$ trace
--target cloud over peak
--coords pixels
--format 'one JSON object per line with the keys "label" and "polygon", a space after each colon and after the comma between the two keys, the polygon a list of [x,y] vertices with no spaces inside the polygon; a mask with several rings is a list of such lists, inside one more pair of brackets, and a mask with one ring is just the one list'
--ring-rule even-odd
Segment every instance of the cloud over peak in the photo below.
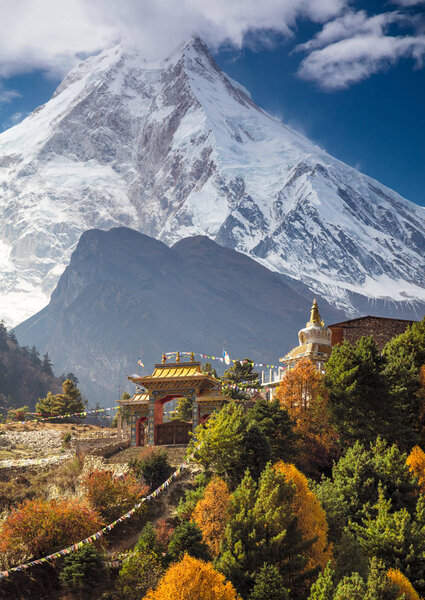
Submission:
{"label": "cloud over peak", "polygon": [[[323,89],[332,90],[345,88],[395,64],[400,58],[412,58],[416,66],[421,68],[425,54],[425,32],[422,20],[413,15],[399,11],[386,12],[369,17],[365,11],[349,10],[343,15],[325,24],[320,32],[309,41],[297,46],[297,50],[308,52],[299,67],[299,74],[302,78],[314,81]],[[397,33],[389,34],[391,26],[398,27]]]}

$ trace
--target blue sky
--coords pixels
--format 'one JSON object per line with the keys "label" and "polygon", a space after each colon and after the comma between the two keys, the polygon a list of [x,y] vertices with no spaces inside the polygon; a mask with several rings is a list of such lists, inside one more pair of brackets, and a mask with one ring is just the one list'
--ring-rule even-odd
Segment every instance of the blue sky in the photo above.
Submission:
{"label": "blue sky", "polygon": [[[418,204],[425,205],[425,10],[423,0],[399,0],[391,4],[383,2],[346,2],[342,0],[312,0],[302,3],[291,0],[259,3],[249,0],[230,10],[227,3],[217,0],[215,12],[208,11],[207,4],[199,0],[200,10],[194,11],[194,2],[182,0],[179,14],[170,14],[169,0],[158,0],[144,13],[140,3],[129,0],[123,1],[121,11],[104,18],[109,0],[104,0],[94,12],[96,0],[92,0],[89,11],[84,0],[70,0],[66,29],[51,0],[25,1],[28,13],[34,8],[36,19],[45,20],[41,26],[26,14],[26,21],[19,30],[19,15],[11,14],[9,22],[15,23],[21,37],[11,30],[0,44],[0,131],[17,122],[37,106],[47,101],[65,73],[82,56],[98,51],[123,37],[139,43],[152,56],[186,38],[195,30],[209,43],[218,64],[231,76],[247,87],[259,105],[311,139],[330,153],[382,182]],[[298,10],[301,4],[308,5],[308,9]],[[9,3],[7,10],[14,11]]]}

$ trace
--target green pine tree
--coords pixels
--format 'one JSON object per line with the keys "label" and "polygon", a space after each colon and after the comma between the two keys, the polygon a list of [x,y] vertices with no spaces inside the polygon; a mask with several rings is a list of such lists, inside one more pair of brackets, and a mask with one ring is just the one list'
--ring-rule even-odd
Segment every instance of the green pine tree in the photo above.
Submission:
{"label": "green pine tree", "polygon": [[297,452],[296,447],[298,439],[298,435],[294,432],[294,423],[291,419],[287,410],[282,409],[277,399],[269,402],[260,397],[256,402],[252,410],[249,411],[248,418],[257,424],[266,436],[271,446],[272,458],[274,462],[281,460],[285,462],[292,462]]}
{"label": "green pine tree", "polygon": [[392,339],[385,347],[383,353],[387,363],[385,373],[391,397],[400,416],[397,431],[397,441],[408,450],[417,443],[424,427],[421,416],[423,420],[423,399],[419,394],[420,381],[419,376],[419,370],[425,363],[425,317],[421,322],[415,323],[402,334]]}
{"label": "green pine tree", "polygon": [[283,578],[275,566],[265,563],[259,572],[256,574],[252,591],[249,597],[249,600],[289,600],[289,592],[285,587]]}
{"label": "green pine tree", "polygon": [[411,582],[414,587],[421,595],[425,593],[425,498],[420,494],[414,515],[410,514],[406,508],[393,512],[391,500],[385,498],[384,491],[381,487],[376,507],[377,515],[367,517],[362,524],[352,524],[353,530],[366,556],[379,558],[387,569],[391,567],[400,570]]}
{"label": "green pine tree", "polygon": [[65,380],[62,385],[63,393],[54,395],[50,391],[44,399],[40,399],[36,406],[36,412],[41,413],[42,416],[64,416],[85,411],[85,406],[79,390],[71,380]]}
{"label": "green pine tree", "polygon": [[379,496],[379,488],[385,489],[385,497],[392,500],[392,510],[407,509],[410,514],[414,514],[416,506],[416,497],[419,491],[416,480],[406,464],[406,454],[402,452],[394,445],[390,446],[383,440],[378,438],[374,444],[370,444],[369,449],[358,441],[353,447],[348,449],[338,462],[333,466],[331,478],[323,478],[320,484],[315,487],[315,491],[326,513],[332,542],[337,543],[348,522],[361,523],[368,514],[376,514],[375,506]]}
{"label": "green pine tree", "polygon": [[325,384],[328,389],[334,424],[342,441],[351,443],[359,439],[363,441],[373,441],[378,434],[391,440],[399,420],[395,405],[388,391],[387,381],[384,372],[386,364],[385,358],[379,353],[373,337],[362,337],[354,347],[347,342],[335,346],[326,365]]}
{"label": "green pine tree", "polygon": [[326,567],[324,571],[320,573],[318,578],[311,588],[310,593],[308,600],[333,600],[335,591],[335,573],[330,562],[329,562]]}
{"label": "green pine tree", "polygon": [[292,502],[294,494],[294,486],[285,480],[284,475],[275,471],[269,463],[262,473],[257,486],[248,471],[232,496],[230,503],[230,520],[226,528],[222,544],[222,553],[217,562],[217,566],[234,584],[242,595],[246,596],[253,587],[255,578],[265,562],[276,567],[283,578],[285,586],[294,594],[304,589],[305,582],[314,574],[306,568],[307,563],[306,552],[311,546],[314,540],[303,540],[302,536],[292,509]]}
{"label": "green pine tree", "polygon": [[[222,381],[224,386],[223,393],[227,396],[236,400],[246,400],[250,397],[248,393],[241,391],[245,388],[260,388],[259,375],[258,373],[254,371],[253,366],[254,362],[247,358],[242,361],[237,361],[223,374]],[[234,384],[239,388],[238,390],[233,388]],[[227,389],[226,386],[230,386]]]}
{"label": "green pine tree", "polygon": [[203,541],[202,533],[197,524],[192,521],[184,521],[177,526],[173,533],[168,546],[168,555],[172,561],[178,561],[182,559],[184,554],[186,553],[196,558],[204,560],[210,560],[210,554],[207,546]]}

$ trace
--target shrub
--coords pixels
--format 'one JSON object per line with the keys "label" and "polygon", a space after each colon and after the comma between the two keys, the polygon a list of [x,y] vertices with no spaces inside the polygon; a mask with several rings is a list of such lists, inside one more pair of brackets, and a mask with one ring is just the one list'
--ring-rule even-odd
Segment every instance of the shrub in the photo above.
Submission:
{"label": "shrub", "polygon": [[37,499],[24,502],[9,515],[4,522],[0,535],[0,552],[11,554],[24,554],[39,557],[77,542],[101,529],[105,524],[98,511],[84,502],[74,499],[47,500]]}
{"label": "shrub", "polygon": [[159,583],[156,591],[150,591],[147,595],[144,600],[190,600],[240,600],[233,586],[230,582],[226,581],[224,576],[216,571],[211,564],[201,561],[185,554],[183,559],[169,568]]}
{"label": "shrub", "polygon": [[150,491],[154,490],[166,480],[172,472],[172,468],[168,461],[167,455],[165,451],[153,451],[139,459],[135,459],[129,462],[129,466],[134,472],[137,478],[143,477],[144,481],[149,485]]}
{"label": "shrub", "polygon": [[116,584],[116,587],[119,593],[119,598],[125,600],[141,600],[148,591],[155,588],[163,573],[163,570],[158,556],[152,552],[147,552],[137,551],[129,556],[124,562],[119,574]]}
{"label": "shrub", "polygon": [[109,578],[109,573],[105,565],[101,554],[91,545],[85,545],[82,548],[66,557],[64,561],[63,568],[60,574],[60,581],[68,588],[74,591],[84,591],[89,597],[92,591],[107,583]]}
{"label": "shrub", "polygon": [[87,474],[83,482],[87,497],[91,504],[108,520],[112,520],[117,518],[135,506],[148,491],[147,486],[139,483],[133,474],[129,473],[119,477],[115,476],[112,472],[103,470],[97,470]]}

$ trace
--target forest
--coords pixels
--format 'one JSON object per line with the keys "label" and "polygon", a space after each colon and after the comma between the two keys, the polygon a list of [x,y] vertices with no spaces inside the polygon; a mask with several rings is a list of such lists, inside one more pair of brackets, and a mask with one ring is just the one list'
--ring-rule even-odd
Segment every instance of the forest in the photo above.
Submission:
{"label": "forest", "polygon": [[[198,428],[186,452],[193,477],[178,498],[167,496],[168,512],[162,519],[143,504],[137,515],[141,527],[133,546],[111,563],[111,547],[105,539],[82,547],[59,561],[37,568],[36,579],[45,568],[50,572],[50,596],[37,592],[40,598],[101,598],[105,600],[201,600],[417,600],[425,595],[425,361],[425,319],[390,341],[380,353],[372,337],[362,337],[354,347],[347,342],[335,346],[322,374],[307,360],[302,360],[282,378],[275,400],[267,401],[260,392],[258,376],[249,360],[236,363],[223,376],[229,402]],[[86,472],[75,460],[61,467],[61,492],[56,499],[43,494],[23,501],[7,512],[0,529],[1,566],[4,570],[25,560],[37,559],[72,544],[118,518],[164,482],[172,471],[166,453],[143,450],[128,463],[128,471],[118,478],[109,470]],[[0,580],[0,594],[17,593],[19,585],[28,586],[28,574]],[[257,388],[253,397],[243,390]]]}

